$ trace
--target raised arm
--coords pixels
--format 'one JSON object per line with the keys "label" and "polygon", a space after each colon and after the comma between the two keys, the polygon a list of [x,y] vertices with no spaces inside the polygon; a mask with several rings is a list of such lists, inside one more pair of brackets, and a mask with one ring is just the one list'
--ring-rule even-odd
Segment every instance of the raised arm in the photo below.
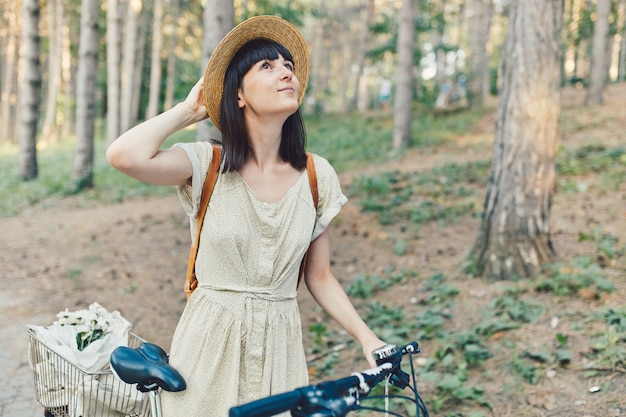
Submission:
{"label": "raised arm", "polygon": [[185,100],[172,108],[132,128],[124,133],[111,144],[107,150],[106,157],[112,166],[127,175],[147,183],[158,185],[180,185],[188,183],[192,173],[191,163],[183,150],[176,148],[164,150],[160,149],[161,145],[171,134],[207,118],[207,113],[203,104],[202,93],[202,79],[200,79],[192,89]]}
{"label": "raised arm", "polygon": [[361,344],[363,353],[371,367],[375,367],[376,363],[371,354],[376,349],[386,344],[377,337],[361,318],[343,289],[332,272],[330,266],[330,241],[328,228],[310,244],[305,273],[305,280],[307,287],[318,304],[351,335]]}

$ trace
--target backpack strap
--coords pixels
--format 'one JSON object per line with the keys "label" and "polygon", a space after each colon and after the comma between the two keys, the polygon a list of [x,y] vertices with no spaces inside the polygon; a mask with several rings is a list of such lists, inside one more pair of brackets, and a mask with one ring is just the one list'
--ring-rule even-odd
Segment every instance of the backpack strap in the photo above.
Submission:
{"label": "backpack strap", "polygon": [[[315,166],[313,159],[313,155],[311,153],[307,153],[307,162],[306,167],[313,200],[314,206],[317,211],[319,198],[318,191],[318,186],[316,173]],[[301,282],[303,277],[307,259],[308,255],[308,249],[307,249],[301,263],[297,285],[297,289]]]}
{"label": "backpack strap", "polygon": [[195,272],[195,266],[199,245],[201,231],[208,204],[214,189],[219,173],[219,169],[221,161],[221,147],[213,144],[213,154],[208,173],[203,186],[198,216],[196,237],[191,247],[189,256],[188,265],[184,290],[188,299],[193,291],[195,290],[198,284]]}

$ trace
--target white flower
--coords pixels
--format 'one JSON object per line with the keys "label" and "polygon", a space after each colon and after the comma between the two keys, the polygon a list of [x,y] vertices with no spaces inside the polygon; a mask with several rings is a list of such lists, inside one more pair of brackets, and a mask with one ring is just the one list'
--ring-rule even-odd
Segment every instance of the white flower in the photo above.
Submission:
{"label": "white flower", "polygon": [[87,310],[80,310],[71,312],[67,309],[57,314],[58,320],[52,325],[65,326],[73,326],[76,333],[76,342],[79,350],[81,351],[91,343],[103,337],[107,334],[111,332],[113,322],[116,318],[105,309],[97,303],[92,303]]}

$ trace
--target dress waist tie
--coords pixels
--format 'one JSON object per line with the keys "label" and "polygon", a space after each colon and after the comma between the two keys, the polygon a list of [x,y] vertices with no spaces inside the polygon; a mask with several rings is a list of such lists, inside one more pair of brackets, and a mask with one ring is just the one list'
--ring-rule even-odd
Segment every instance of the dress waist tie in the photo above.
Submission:
{"label": "dress waist tie", "polygon": [[[242,306],[244,311],[240,311],[244,325],[246,329],[245,339],[242,346],[243,350],[241,368],[250,383],[256,383],[270,377],[271,372],[267,375],[264,368],[268,334],[271,318],[271,311],[290,310],[297,307],[296,292],[286,295],[272,293],[271,289],[265,288],[243,287],[215,287],[209,284],[202,284],[197,288],[209,293],[209,297],[214,297],[222,303],[228,303],[233,307],[237,305]],[[264,382],[269,385],[269,380]]]}
{"label": "dress waist tie", "polygon": [[198,287],[213,292],[217,295],[227,297],[230,295],[238,297],[244,296],[246,298],[257,299],[274,302],[288,301],[295,300],[297,295],[295,291],[289,294],[279,294],[275,293],[275,289],[262,287],[240,286],[222,287],[214,286],[209,283],[203,283]]}

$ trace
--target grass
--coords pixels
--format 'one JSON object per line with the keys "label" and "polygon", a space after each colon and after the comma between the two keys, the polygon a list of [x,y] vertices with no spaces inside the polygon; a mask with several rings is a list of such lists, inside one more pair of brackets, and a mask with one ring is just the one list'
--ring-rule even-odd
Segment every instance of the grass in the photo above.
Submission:
{"label": "grass", "polygon": [[[308,149],[328,158],[338,172],[374,162],[391,158],[390,153],[393,122],[391,113],[379,113],[363,116],[358,114],[346,115],[330,115],[307,120]],[[54,206],[61,200],[73,195],[71,176],[75,143],[69,140],[48,146],[40,146],[37,153],[39,173],[38,179],[25,182],[20,179],[18,172],[19,149],[14,145],[0,145],[0,199],[0,215],[4,217],[15,216],[32,205]],[[103,204],[120,202],[129,199],[170,195],[172,188],[152,186],[132,179],[111,168],[105,160],[106,143],[101,138],[95,142],[94,171],[94,188],[81,192],[80,204]],[[413,121],[414,146],[430,146],[468,129],[483,113],[475,111],[452,115],[443,124],[432,115],[422,115]],[[175,142],[185,142],[194,140],[195,130],[184,130],[174,135],[165,142],[164,147],[168,147]]]}
{"label": "grass", "polygon": [[[4,217],[15,216],[32,205],[54,206],[61,200],[72,197],[75,193],[71,186],[71,177],[75,143],[66,140],[48,147],[40,147],[37,152],[39,175],[37,179],[25,182],[20,179],[18,172],[18,147],[6,145],[0,148],[0,170],[3,174],[0,178],[0,215]],[[106,144],[100,140],[95,143],[94,160],[94,188],[82,191],[79,200],[81,205],[115,203],[129,199],[170,195],[173,190],[169,187],[159,187],[143,183],[126,176],[111,168],[105,159]],[[164,145],[166,147],[177,141],[192,141],[194,136],[192,131],[182,131],[168,139]]]}

